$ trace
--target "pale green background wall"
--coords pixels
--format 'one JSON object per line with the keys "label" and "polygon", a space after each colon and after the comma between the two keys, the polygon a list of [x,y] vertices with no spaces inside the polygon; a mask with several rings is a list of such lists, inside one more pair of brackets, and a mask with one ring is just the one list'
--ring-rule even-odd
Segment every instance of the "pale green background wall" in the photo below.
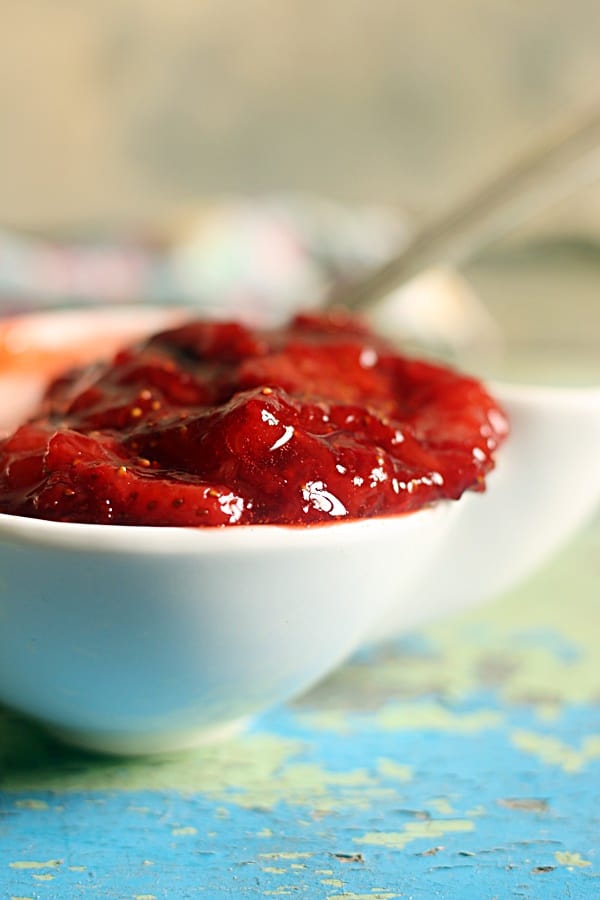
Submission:
{"label": "pale green background wall", "polygon": [[495,168],[506,154],[524,145],[553,114],[583,104],[600,89],[600,4],[594,0],[283,0],[5,0],[0,13],[0,220],[34,225],[154,218],[220,192],[300,189],[352,200],[395,201],[423,211],[434,207],[478,177]]}

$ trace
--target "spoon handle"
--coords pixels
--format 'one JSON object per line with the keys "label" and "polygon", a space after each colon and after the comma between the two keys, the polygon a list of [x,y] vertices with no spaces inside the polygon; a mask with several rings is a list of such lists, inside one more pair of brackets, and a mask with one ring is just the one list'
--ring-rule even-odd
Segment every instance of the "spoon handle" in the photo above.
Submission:
{"label": "spoon handle", "polygon": [[600,108],[596,107],[551,131],[526,154],[417,232],[401,252],[375,271],[330,297],[327,306],[341,305],[353,310],[366,310],[421,271],[438,262],[461,263],[517,226],[600,176]]}

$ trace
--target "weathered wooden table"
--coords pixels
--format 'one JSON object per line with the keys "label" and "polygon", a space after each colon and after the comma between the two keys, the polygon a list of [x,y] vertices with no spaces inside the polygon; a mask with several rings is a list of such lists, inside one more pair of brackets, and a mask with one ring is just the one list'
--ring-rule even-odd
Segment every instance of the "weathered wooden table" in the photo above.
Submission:
{"label": "weathered wooden table", "polygon": [[[56,744],[35,726],[0,711],[0,900],[144,899],[297,897],[309,900],[429,900],[600,899],[600,521],[595,522],[529,583],[492,605],[409,636],[396,645],[358,656],[308,696],[255,722],[251,731],[226,745],[169,758],[129,761],[84,756]],[[561,358],[581,366],[589,383],[598,382],[598,262],[584,257],[570,261],[553,251],[531,265],[481,267],[471,273],[476,289],[528,361],[547,344],[552,378],[562,375]],[[532,346],[524,339],[532,335],[542,343]]]}
{"label": "weathered wooden table", "polygon": [[325,683],[293,705],[262,717],[247,733],[222,746],[166,758],[129,761],[84,756],[53,743],[42,731],[5,711],[0,718],[0,895],[1,899],[69,900],[73,898],[239,898],[284,896],[344,900],[536,898],[600,898],[600,526],[596,522],[531,582],[491,606],[408,637],[397,645],[357,656]]}

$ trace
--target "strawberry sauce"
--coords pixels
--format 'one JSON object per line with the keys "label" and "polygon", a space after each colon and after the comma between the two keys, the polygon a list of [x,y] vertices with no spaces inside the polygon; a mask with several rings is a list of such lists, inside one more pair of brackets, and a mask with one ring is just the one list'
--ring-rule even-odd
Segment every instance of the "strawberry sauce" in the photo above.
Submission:
{"label": "strawberry sauce", "polygon": [[195,321],[157,334],[135,346],[118,352],[110,363],[99,363],[69,372],[52,382],[36,415],[0,443],[0,512],[69,522],[167,526],[224,526],[254,524],[306,525],[410,512],[444,499],[457,499],[467,490],[484,490],[484,477],[493,467],[493,454],[508,431],[505,415],[479,382],[438,365],[402,356],[353,317],[340,313],[321,316],[301,314],[286,327],[259,331],[234,322]]}

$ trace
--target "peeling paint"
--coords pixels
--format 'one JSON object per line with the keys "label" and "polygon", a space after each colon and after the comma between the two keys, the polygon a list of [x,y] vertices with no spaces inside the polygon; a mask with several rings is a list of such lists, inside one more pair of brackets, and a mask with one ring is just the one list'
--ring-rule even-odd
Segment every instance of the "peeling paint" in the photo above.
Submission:
{"label": "peeling paint", "polygon": [[499,727],[503,720],[502,714],[494,710],[481,710],[471,713],[455,713],[443,706],[433,703],[418,703],[388,704],[375,718],[377,725],[384,730],[400,731],[405,730],[432,730],[474,734],[486,729]]}
{"label": "peeling paint", "polygon": [[[61,790],[119,790],[131,792],[149,784],[153,790],[180,790],[200,792],[215,801],[245,808],[272,808],[281,802],[306,808],[319,809],[323,814],[342,807],[368,809],[371,804],[393,796],[393,790],[384,786],[364,769],[349,771],[332,771],[321,765],[292,762],[302,749],[301,743],[266,734],[241,735],[222,746],[201,748],[188,754],[147,760],[123,761],[117,766],[110,762],[55,775],[45,773],[43,780],[44,789],[51,789],[60,783]],[[37,773],[33,770],[20,772],[13,778],[11,789],[35,788]],[[217,807],[215,817],[226,817],[230,812],[224,807]],[[138,812],[146,812],[142,807],[136,807]]]}
{"label": "peeling paint", "polygon": [[554,855],[558,865],[579,868],[584,868],[592,865],[591,861],[583,859],[579,853],[564,852],[556,851]]}
{"label": "peeling paint", "polygon": [[402,782],[409,782],[413,776],[413,771],[411,766],[399,763],[390,759],[382,758],[377,760],[377,768],[380,775]]}
{"label": "peeling paint", "polygon": [[445,816],[452,816],[455,812],[455,811],[447,799],[442,797],[438,797],[429,801],[429,805],[439,814]]}
{"label": "peeling paint", "polygon": [[497,802],[499,806],[503,807],[527,812],[540,813],[544,813],[548,811],[548,804],[546,800],[535,798],[500,798]]}
{"label": "peeling paint", "polygon": [[9,867],[14,869],[29,870],[34,869],[57,868],[62,864],[62,860],[54,859],[44,861],[34,861],[26,860],[9,862]]}
{"label": "peeling paint", "polygon": [[[317,694],[328,691],[344,692],[344,706],[351,702],[356,710],[371,709],[397,695],[399,685],[407,702],[439,693],[451,701],[460,702],[482,686],[482,672],[495,672],[493,685],[503,702],[524,704],[536,708],[546,721],[555,718],[562,703],[595,704],[600,690],[597,655],[598,629],[589,625],[597,621],[597,574],[593,564],[598,554],[597,532],[592,530],[564,553],[559,563],[542,572],[529,584],[492,604],[455,616],[427,629],[422,651],[393,655],[384,646],[375,657],[375,665],[366,680],[364,664],[352,663],[329,680]],[[322,713],[321,723],[339,731],[344,727],[343,716]],[[572,613],[566,616],[562,596],[569,596]],[[574,607],[571,600],[575,595],[578,599]]]}
{"label": "peeling paint", "polygon": [[513,744],[520,749],[534,755],[544,764],[560,766],[565,772],[572,773],[578,772],[589,762],[600,757],[600,735],[590,735],[582,741],[580,750],[571,747],[553,736],[523,730],[519,730],[512,733],[511,738]]}
{"label": "peeling paint", "polygon": [[[277,799],[281,796],[274,785],[275,775],[290,759],[302,751],[302,742],[267,734],[241,735],[221,745],[202,747],[187,753],[131,760],[97,760],[93,766],[78,765],[70,770],[40,772],[35,768],[22,767],[11,775],[10,790],[23,790],[35,789],[68,791],[89,790],[119,790],[134,793],[151,785],[154,790],[198,791],[221,802],[232,792],[247,804],[260,806],[265,797]],[[144,806],[135,804],[140,812],[145,812]],[[0,747],[0,763],[3,754]],[[26,733],[25,738],[31,740]]]}
{"label": "peeling paint", "polygon": [[27,809],[40,811],[49,809],[49,804],[45,801],[37,799],[28,798],[15,801],[15,807],[22,809]]}
{"label": "peeling paint", "polygon": [[331,895],[327,896],[326,900],[393,900],[401,895],[395,893],[385,892],[377,892],[375,893],[362,894],[354,893],[346,893]]}
{"label": "peeling paint", "polygon": [[309,713],[301,713],[298,717],[300,723],[311,730],[324,731],[334,733],[340,736],[346,736],[351,733],[348,722],[347,716],[344,710],[326,710]]}
{"label": "peeling paint", "polygon": [[408,843],[420,839],[438,838],[450,832],[468,832],[473,830],[474,826],[471,821],[463,819],[430,819],[425,821],[407,823],[402,831],[392,832],[369,832],[353,840],[357,843],[373,845],[397,849],[403,849]]}

